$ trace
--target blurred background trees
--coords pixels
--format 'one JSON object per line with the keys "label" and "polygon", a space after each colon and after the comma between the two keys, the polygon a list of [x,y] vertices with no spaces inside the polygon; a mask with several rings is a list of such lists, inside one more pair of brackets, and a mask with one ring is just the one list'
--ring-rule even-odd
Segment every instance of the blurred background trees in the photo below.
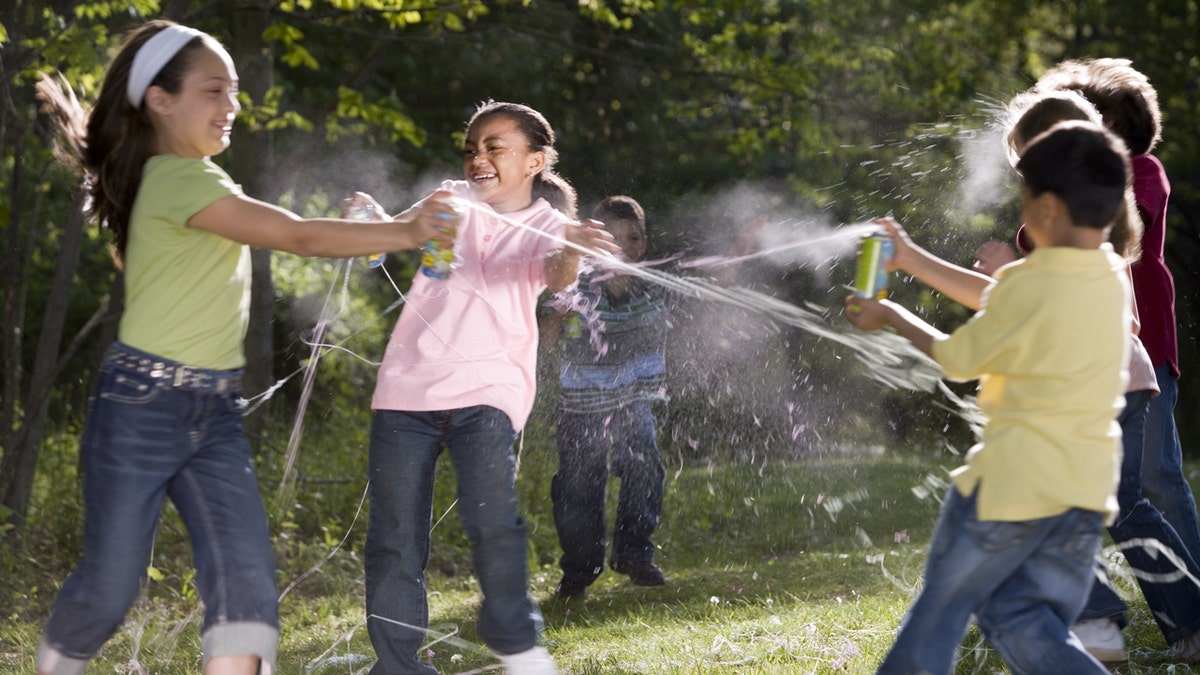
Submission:
{"label": "blurred background trees", "polygon": [[[464,123],[479,102],[489,99],[521,101],[543,112],[559,134],[560,170],[579,190],[583,212],[607,194],[630,193],[647,208],[653,256],[707,256],[724,251],[737,226],[761,212],[772,217],[765,246],[820,239],[847,225],[892,211],[920,242],[952,260],[969,265],[974,248],[988,238],[1010,239],[1018,218],[994,126],[1000,106],[1061,58],[1127,57],[1156,84],[1164,110],[1164,138],[1157,150],[1173,183],[1166,256],[1176,279],[1183,376],[1178,416],[1186,453],[1200,448],[1200,344],[1200,137],[1196,133],[1200,10],[1194,0],[1053,2],[1043,1],[815,0],[810,2],[722,0],[341,0],[72,2],[17,0],[0,7],[0,219],[4,224],[3,388],[0,392],[0,520],[20,524],[38,498],[38,483],[64,480],[61,462],[39,464],[40,454],[77,436],[101,350],[113,336],[121,298],[103,234],[80,219],[77,181],[53,163],[49,125],[37,109],[32,86],[39,72],[60,72],[85,102],[94,96],[123,30],[147,18],[166,17],[206,30],[227,45],[240,71],[242,108],[231,149],[216,158],[250,194],[307,214],[332,213],[351,190],[368,191],[395,213],[445,178],[461,177],[458,155]],[[858,365],[834,344],[760,314],[696,302],[681,311],[668,436],[680,454],[713,448],[728,457],[825,452],[869,429],[885,442],[921,433],[964,442],[968,431],[935,393],[911,393],[852,383]],[[305,260],[258,251],[246,395],[260,394],[282,380],[281,390],[247,419],[269,479],[293,426],[317,319],[327,320],[325,338],[369,359],[378,359],[394,318],[398,291],[383,277],[342,261]],[[815,255],[748,263],[739,284],[824,313],[832,325],[854,260],[851,248]],[[309,414],[361,456],[373,366],[338,350],[322,357]],[[914,284],[896,283],[895,293],[947,328],[966,314]],[[388,270],[403,292],[417,261],[401,253],[389,257]],[[538,406],[547,407],[554,385],[547,376]]]}

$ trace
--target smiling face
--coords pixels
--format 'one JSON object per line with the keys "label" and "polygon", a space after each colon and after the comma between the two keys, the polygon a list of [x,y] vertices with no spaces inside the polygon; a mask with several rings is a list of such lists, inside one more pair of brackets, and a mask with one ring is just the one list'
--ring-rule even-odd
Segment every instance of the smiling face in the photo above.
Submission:
{"label": "smiling face", "polygon": [[238,79],[231,59],[221,46],[205,39],[202,46],[188,54],[189,63],[179,91],[173,94],[157,86],[151,86],[146,93],[146,103],[157,132],[155,152],[176,154],[181,157],[205,158],[221,153],[229,144],[232,125],[240,106],[237,100]]}
{"label": "smiling face", "polygon": [[463,172],[478,198],[502,213],[525,209],[532,201],[533,178],[546,166],[544,152],[530,150],[528,140],[521,131],[516,121],[503,115],[493,115],[476,121],[468,130],[463,153]]}

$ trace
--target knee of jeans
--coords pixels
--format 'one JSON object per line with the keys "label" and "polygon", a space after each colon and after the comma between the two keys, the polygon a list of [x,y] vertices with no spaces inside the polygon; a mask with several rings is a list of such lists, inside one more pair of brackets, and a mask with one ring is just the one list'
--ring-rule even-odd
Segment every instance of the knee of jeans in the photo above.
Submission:
{"label": "knee of jeans", "polygon": [[519,537],[523,540],[526,535],[527,528],[524,519],[517,513],[503,509],[489,509],[485,508],[476,510],[473,514],[462,513],[462,518],[464,529],[470,541],[476,544],[499,541],[509,541]]}
{"label": "knee of jeans", "polygon": [[141,590],[143,576],[138,572],[114,573],[106,577],[85,572],[81,569],[75,573],[79,575],[79,583],[74,583],[76,579],[70,579],[68,587],[63,591],[67,594],[61,603],[65,611],[87,616],[89,624],[104,626],[111,626],[114,630],[122,623]]}
{"label": "knee of jeans", "polygon": [[593,489],[606,484],[609,476],[609,468],[606,463],[598,463],[579,464],[571,466],[562,467],[555,477],[562,486],[569,492],[578,492],[584,490]]}

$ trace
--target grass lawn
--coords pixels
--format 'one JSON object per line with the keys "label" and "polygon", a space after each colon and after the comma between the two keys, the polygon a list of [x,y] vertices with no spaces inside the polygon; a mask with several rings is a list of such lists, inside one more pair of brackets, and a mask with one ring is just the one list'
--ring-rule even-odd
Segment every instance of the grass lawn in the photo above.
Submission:
{"label": "grass lawn", "polygon": [[[876,455],[798,460],[785,463],[677,464],[668,467],[664,522],[656,538],[668,585],[660,588],[635,588],[622,576],[606,571],[582,601],[560,602],[551,597],[559,577],[555,561],[558,554],[548,497],[554,459],[546,450],[527,449],[518,483],[529,520],[533,594],[545,614],[547,643],[564,673],[575,675],[741,673],[870,673],[882,658],[917,587],[925,551],[953,456]],[[365,520],[351,511],[314,542],[288,547],[280,562],[280,589],[291,586],[282,602],[281,673],[365,673],[374,659],[363,621],[361,543]],[[89,673],[198,673],[199,614],[184,555],[162,561],[162,579],[152,582],[120,634],[108,643]],[[478,598],[458,521],[452,514],[436,524],[430,569],[431,625],[427,655],[443,673],[501,672],[474,629]],[[39,632],[60,579],[56,568],[39,571],[38,562],[27,558],[19,571],[23,582],[0,630],[0,673],[30,673]],[[1118,574],[1118,584],[1134,606],[1127,634],[1132,658],[1120,673],[1184,673],[1193,671],[1165,660],[1164,642],[1134,586]],[[973,628],[964,640],[958,673],[1005,672],[1002,665]],[[435,517],[452,508],[452,477],[444,475]],[[165,546],[174,545],[169,521]]]}

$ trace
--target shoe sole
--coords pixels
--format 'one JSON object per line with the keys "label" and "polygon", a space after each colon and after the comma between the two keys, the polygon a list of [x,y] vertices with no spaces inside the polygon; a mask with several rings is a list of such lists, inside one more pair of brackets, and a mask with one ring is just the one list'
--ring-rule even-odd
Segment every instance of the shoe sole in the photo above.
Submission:
{"label": "shoe sole", "polygon": [[1126,650],[1122,649],[1094,648],[1087,648],[1087,652],[1099,661],[1103,663],[1120,663],[1128,661],[1128,654]]}
{"label": "shoe sole", "polygon": [[633,585],[643,587],[656,587],[665,585],[665,580],[649,579],[651,580],[643,579],[635,579],[631,577],[630,580]]}

